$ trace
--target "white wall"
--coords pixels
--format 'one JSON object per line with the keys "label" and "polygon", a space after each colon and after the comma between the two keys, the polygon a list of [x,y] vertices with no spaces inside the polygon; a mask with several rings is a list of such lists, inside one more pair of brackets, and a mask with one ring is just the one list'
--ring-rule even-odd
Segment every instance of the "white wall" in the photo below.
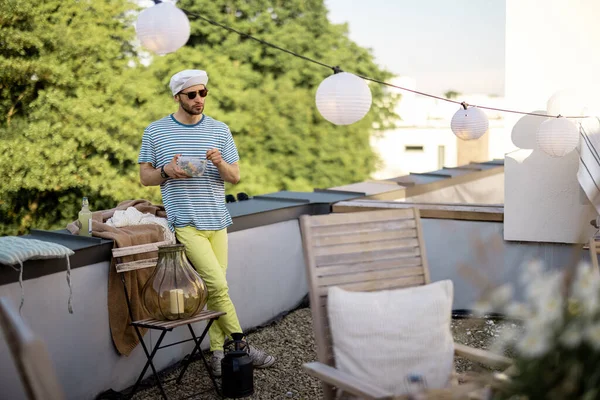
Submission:
{"label": "white wall", "polygon": [[[133,384],[146,360],[142,347],[138,345],[128,357],[118,356],[112,343],[108,321],[107,299],[108,261],[75,269],[72,273],[74,315],[67,312],[68,289],[63,272],[25,281],[25,301],[22,316],[35,333],[42,337],[48,348],[59,379],[69,399],[78,400],[92,399],[99,393],[108,389],[121,390]],[[299,225],[297,219],[229,234],[229,265],[227,273],[231,296],[243,329],[255,327],[296,306],[308,292]],[[25,397],[13,360],[9,353],[4,337],[0,333],[0,399],[21,400]],[[182,359],[193,348],[190,342],[157,351],[154,361],[158,370],[162,369]],[[0,285],[0,296],[9,298],[17,308],[20,300],[19,283]],[[166,335],[163,345],[190,338],[187,326],[175,329]],[[150,330],[144,337],[145,344],[152,347],[161,333]],[[197,335],[201,333],[205,323],[193,324]]]}
{"label": "white wall", "polygon": [[[555,92],[567,88],[580,88],[584,90],[596,90],[599,85],[600,57],[597,47],[600,36],[600,2],[596,0],[549,0],[542,2],[538,0],[506,0],[506,73],[505,92],[506,102],[511,108],[529,112],[546,110],[547,101]],[[561,159],[550,158],[538,150],[535,143],[535,131],[544,118],[506,114],[507,134],[511,135],[514,144],[524,149],[507,155],[505,162],[505,240],[541,241],[571,243],[578,242],[590,235],[589,220],[596,215],[591,206],[582,198],[576,176],[578,165],[577,153],[573,153]]]}
{"label": "white wall", "polygon": [[[444,162],[443,166],[452,167],[456,166],[457,158],[457,150],[456,137],[449,128],[402,128],[385,132],[381,137],[372,137],[371,142],[372,147],[382,159],[383,164],[373,176],[374,179],[387,179],[409,174],[411,172],[427,172],[439,169],[438,146],[444,146]],[[406,146],[423,146],[423,151],[405,151]]]}

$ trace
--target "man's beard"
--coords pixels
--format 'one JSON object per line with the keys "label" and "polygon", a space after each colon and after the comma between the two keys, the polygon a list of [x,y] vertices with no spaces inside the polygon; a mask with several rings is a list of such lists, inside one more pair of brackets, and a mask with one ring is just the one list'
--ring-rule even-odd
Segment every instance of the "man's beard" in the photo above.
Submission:
{"label": "man's beard", "polygon": [[187,104],[181,101],[180,100],[180,104],[184,110],[186,112],[191,115],[198,115],[202,114],[204,106],[201,104],[199,109],[188,106]]}

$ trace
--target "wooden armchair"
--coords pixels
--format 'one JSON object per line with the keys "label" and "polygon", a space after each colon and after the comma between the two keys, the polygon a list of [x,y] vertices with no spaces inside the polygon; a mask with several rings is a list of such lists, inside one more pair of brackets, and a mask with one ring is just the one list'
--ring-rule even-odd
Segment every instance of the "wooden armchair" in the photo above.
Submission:
{"label": "wooden armchair", "polygon": [[15,307],[11,307],[7,298],[0,298],[0,327],[3,332],[13,357],[22,382],[29,400],[61,400],[66,398],[56,375],[55,370],[48,353],[45,343],[31,331],[18,314]]}
{"label": "wooden armchair", "polygon": [[[407,287],[428,284],[430,279],[418,209],[412,208],[309,216],[305,215],[300,218],[302,236],[308,279],[310,301],[315,339],[319,361],[303,365],[308,374],[322,380],[325,399],[334,399],[334,387],[354,395],[369,399],[393,399],[394,395],[368,382],[362,382],[336,368],[328,320],[327,299],[329,288],[334,286],[353,291],[374,291]],[[454,343],[455,354],[496,368],[505,368],[511,365],[511,359],[485,351]]]}

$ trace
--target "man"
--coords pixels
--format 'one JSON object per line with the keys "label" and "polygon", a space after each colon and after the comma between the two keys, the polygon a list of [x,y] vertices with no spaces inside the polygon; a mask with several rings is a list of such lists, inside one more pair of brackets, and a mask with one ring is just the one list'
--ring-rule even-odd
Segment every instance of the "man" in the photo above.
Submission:
{"label": "man", "polygon": [[[226,207],[224,181],[237,184],[240,179],[238,152],[230,131],[227,125],[203,114],[207,91],[208,76],[204,70],[185,70],[171,76],[170,89],[179,107],[176,112],[150,124],[144,131],[139,158],[141,183],[146,186],[160,185],[161,193],[167,214],[168,226],[174,231],[179,242],[185,245],[187,256],[206,284],[209,292],[208,309],[226,312],[209,329],[212,371],[217,376],[221,376],[221,362],[225,337],[237,332],[242,332],[234,306],[229,296],[226,276],[228,249],[227,227],[233,223]],[[205,173],[199,177],[190,177],[176,164],[180,155],[204,157],[208,160]],[[271,366],[275,358],[252,346],[246,346],[255,367],[260,368]]]}

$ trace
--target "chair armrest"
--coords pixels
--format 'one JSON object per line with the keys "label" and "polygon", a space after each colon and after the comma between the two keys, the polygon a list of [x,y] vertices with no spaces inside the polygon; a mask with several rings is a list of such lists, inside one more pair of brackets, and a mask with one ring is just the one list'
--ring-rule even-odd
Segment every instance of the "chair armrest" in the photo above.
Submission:
{"label": "chair armrest", "polygon": [[328,384],[336,387],[356,396],[371,400],[386,400],[394,398],[392,394],[384,390],[363,381],[363,383],[352,376],[335,368],[319,362],[303,363],[303,367],[309,375],[315,377]]}
{"label": "chair armrest", "polygon": [[489,351],[474,348],[457,343],[454,343],[455,355],[463,357],[469,360],[481,363],[492,367],[501,368],[507,368],[513,366],[513,361],[509,358],[493,353]]}

